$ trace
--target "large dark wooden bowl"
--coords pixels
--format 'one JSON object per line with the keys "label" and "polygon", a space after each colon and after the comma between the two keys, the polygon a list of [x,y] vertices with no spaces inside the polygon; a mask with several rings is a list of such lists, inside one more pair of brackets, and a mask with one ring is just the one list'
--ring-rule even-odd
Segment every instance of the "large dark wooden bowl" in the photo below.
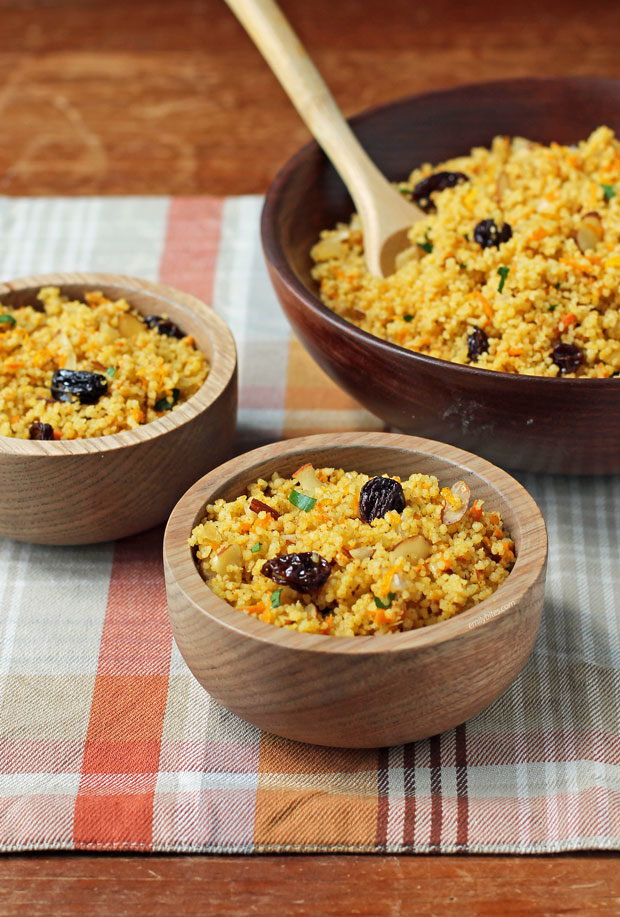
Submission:
{"label": "large dark wooden bowl", "polygon": [[[620,472],[620,380],[541,378],[477,369],[418,354],[368,334],[330,311],[319,301],[311,273],[310,249],[322,229],[349,218],[353,206],[344,185],[316,143],[309,143],[282,168],[268,191],[262,218],[262,238],[270,275],[283,309],[308,351],[337,384],[392,427],[463,447],[506,467],[572,474],[599,474]],[[620,129],[620,81],[591,77],[543,80],[521,79],[474,85],[407,98],[352,118],[352,127],[371,157],[391,181],[405,178],[416,165],[467,153],[473,145],[487,145],[496,134],[521,135],[539,141],[569,144],[580,140],[601,124]]]}

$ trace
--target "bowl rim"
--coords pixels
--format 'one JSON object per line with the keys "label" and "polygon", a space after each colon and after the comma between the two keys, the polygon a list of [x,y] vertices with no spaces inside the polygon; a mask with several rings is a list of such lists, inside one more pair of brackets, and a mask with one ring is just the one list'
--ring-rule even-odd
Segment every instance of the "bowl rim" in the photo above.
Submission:
{"label": "bowl rim", "polygon": [[[298,651],[367,656],[379,653],[400,653],[437,646],[449,640],[462,638],[472,631],[491,626],[498,620],[515,612],[521,601],[544,575],[547,559],[547,534],[543,516],[535,501],[523,486],[505,471],[476,455],[445,443],[404,434],[359,432],[316,434],[270,443],[236,457],[205,474],[184,494],[173,509],[165,529],[163,544],[164,564],[167,588],[173,584],[182,592],[184,601],[196,612],[235,633],[238,637]],[[508,503],[520,502],[519,525],[520,535],[525,543],[519,550],[514,567],[503,584],[488,598],[453,618],[416,630],[383,635],[340,637],[304,633],[257,620],[232,607],[210,590],[197,569],[188,541],[190,533],[210,498],[233,477],[267,461],[275,466],[277,462],[312,449],[335,447],[367,447],[378,450],[390,449],[437,457],[478,478],[503,494]],[[519,593],[508,600],[508,593]]]}
{"label": "bowl rim", "polygon": [[140,444],[169,433],[199,416],[222,395],[236,371],[237,363],[236,345],[232,333],[223,319],[198,297],[167,284],[123,274],[79,271],[38,274],[13,279],[0,283],[0,298],[16,291],[52,286],[64,287],[73,286],[93,287],[97,285],[119,288],[131,303],[131,293],[149,295],[164,305],[169,303],[182,308],[190,320],[201,324],[213,341],[209,373],[201,386],[189,399],[155,420],[132,429],[94,437],[77,438],[72,440],[40,441],[0,435],[0,455],[25,456],[61,456],[108,452]]}
{"label": "bowl rim", "polygon": [[[324,159],[326,168],[334,169],[316,140],[310,140],[294,153],[278,170],[266,193],[261,215],[260,228],[264,254],[270,269],[277,273],[288,290],[318,317],[360,345],[376,347],[387,358],[397,357],[429,369],[438,368],[445,372],[449,371],[470,380],[490,379],[505,384],[509,380],[520,379],[548,386],[561,385],[569,390],[586,382],[591,389],[620,385],[619,379],[549,377],[526,373],[509,373],[462,364],[420,353],[374,335],[349,322],[325,306],[317,296],[303,284],[291,266],[276,228],[282,192],[301,162],[317,154]],[[362,110],[346,119],[355,133],[357,127],[392,108],[426,100],[431,101],[437,97],[478,92],[483,89],[503,93],[510,87],[530,88],[535,99],[537,88],[543,86],[615,85],[620,89],[620,79],[592,76],[568,77],[520,77],[470,83],[408,95]]]}

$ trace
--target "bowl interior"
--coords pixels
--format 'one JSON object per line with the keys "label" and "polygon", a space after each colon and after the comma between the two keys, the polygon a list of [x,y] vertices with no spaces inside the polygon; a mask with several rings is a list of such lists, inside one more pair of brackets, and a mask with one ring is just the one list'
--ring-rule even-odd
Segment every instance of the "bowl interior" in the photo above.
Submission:
{"label": "bowl interior", "polygon": [[[542,142],[575,143],[586,138],[593,129],[603,124],[615,129],[620,128],[620,81],[594,77],[556,79],[516,79],[470,85],[407,98],[369,110],[351,119],[351,126],[371,158],[390,181],[404,180],[414,168],[425,162],[438,163],[448,158],[468,153],[472,147],[489,144],[495,135],[522,136]],[[295,279],[315,297],[316,286],[310,275],[312,264],[309,253],[321,230],[332,227],[339,220],[348,220],[353,209],[351,200],[340,178],[316,143],[310,143],[298,152],[282,169],[269,190],[263,221],[263,237],[268,258],[291,280]]]}
{"label": "bowl interior", "polygon": [[[447,637],[482,606],[506,604],[506,591],[515,599],[536,579],[546,558],[546,539],[544,521],[533,499],[512,477],[484,460],[447,445],[413,437],[391,434],[339,434],[339,444],[334,443],[335,437],[320,435],[267,446],[225,464],[198,481],[176,506],[171,516],[166,533],[164,550],[175,574],[183,571],[183,587],[193,603],[235,629],[254,636],[299,644],[300,639],[324,648],[336,649],[350,639],[360,648],[362,641],[370,647],[379,647],[377,640],[427,641],[442,632]],[[517,561],[504,585],[486,601],[453,619],[417,631],[380,637],[337,638],[327,641],[321,636],[301,634],[252,619],[229,606],[212,593],[200,576],[187,541],[192,528],[202,518],[206,505],[219,498],[233,499],[245,492],[248,486],[259,478],[269,479],[274,472],[289,476],[304,462],[311,462],[317,467],[340,467],[370,474],[397,474],[404,478],[415,472],[435,475],[443,487],[461,479],[470,486],[472,499],[483,500],[488,509],[499,510],[515,542]]]}
{"label": "bowl interior", "polygon": [[131,444],[167,431],[193,418],[204,410],[218,397],[234,376],[236,365],[236,352],[233,338],[224,321],[196,297],[166,285],[120,275],[89,274],[52,274],[20,279],[0,285],[0,303],[16,308],[29,305],[36,309],[43,309],[36,295],[43,286],[57,286],[63,295],[81,300],[86,292],[97,291],[112,300],[123,298],[142,315],[156,314],[168,316],[185,332],[194,336],[196,346],[206,357],[210,365],[210,370],[203,384],[189,399],[155,420],[132,429],[104,436],[62,441],[33,441],[10,437],[0,437],[0,453],[27,454],[106,451]]}

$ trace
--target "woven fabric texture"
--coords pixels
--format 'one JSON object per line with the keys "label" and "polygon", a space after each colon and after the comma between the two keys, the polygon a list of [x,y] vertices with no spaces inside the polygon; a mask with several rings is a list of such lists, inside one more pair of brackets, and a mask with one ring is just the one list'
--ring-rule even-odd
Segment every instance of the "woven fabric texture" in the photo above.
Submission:
{"label": "woven fabric texture", "polygon": [[[76,548],[35,546],[0,539],[0,851],[63,849],[255,853],[293,851],[538,853],[588,848],[620,848],[620,593],[620,478],[579,479],[518,475],[542,508],[549,531],[550,553],[543,626],[532,657],[519,678],[491,707],[464,725],[428,740],[388,749],[352,751],[307,746],[263,734],[216,704],[193,678],[174,646],[168,625],[161,561],[161,528],[119,542]],[[206,299],[229,324],[239,346],[240,404],[237,452],[283,437],[330,430],[381,429],[381,424],[326,379],[291,333],[270,287],[259,243],[260,198],[150,198],[0,199],[0,262],[3,279],[45,271],[92,270],[125,273],[170,283]]]}

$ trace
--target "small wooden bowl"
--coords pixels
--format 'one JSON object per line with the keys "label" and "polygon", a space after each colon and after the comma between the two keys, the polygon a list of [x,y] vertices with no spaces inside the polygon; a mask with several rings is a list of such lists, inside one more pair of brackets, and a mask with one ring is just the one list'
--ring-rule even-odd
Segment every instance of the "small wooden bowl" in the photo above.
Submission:
{"label": "small wooden bowl", "polygon": [[[308,351],[335,382],[372,412],[397,429],[450,442],[507,467],[573,474],[620,473],[620,379],[543,378],[513,375],[459,365],[410,351],[368,334],[335,314],[320,303],[310,272],[312,265],[309,253],[321,230],[350,217],[353,207],[345,187],[315,142],[300,150],[278,174],[268,192],[262,218],[262,238],[270,276],[283,309]],[[602,123],[620,130],[620,80],[578,77],[562,79],[518,79],[463,87],[407,98],[359,115],[350,122],[366,150],[388,178],[402,181],[418,163],[437,162],[468,152],[474,145],[488,145],[497,134],[520,135],[542,142],[576,143]]]}
{"label": "small wooden bowl", "polygon": [[[164,567],[171,624],[178,647],[196,678],[221,704],[248,721],[280,736],[323,745],[354,747],[386,746],[423,738],[455,726],[479,712],[507,688],[528,660],[538,631],[542,610],[547,548],[545,524],[534,501],[515,479],[482,459],[445,444],[402,435],[378,433],[347,433],[311,436],[268,445],[226,463],[199,480],[181,499],[170,516],[164,539]],[[275,471],[288,475],[307,460],[319,466],[341,467],[371,474],[391,473],[406,477],[417,471],[436,475],[441,483],[468,482],[473,497],[500,511],[516,545],[516,564],[503,585],[486,601],[450,620],[411,632],[377,636],[345,638],[300,633],[255,620],[228,605],[209,589],[197,570],[188,542],[192,528],[202,517],[205,505],[219,498],[234,499],[259,477],[268,478]]]}
{"label": "small wooden bowl", "polygon": [[143,315],[165,313],[185,331],[193,335],[198,346],[212,365],[205,383],[190,399],[155,421],[131,430],[100,437],[61,441],[36,441],[0,436],[0,534],[21,541],[51,544],[81,544],[115,539],[147,529],[165,520],[178,498],[198,476],[227,458],[235,430],[237,397],[236,353],[233,338],[225,323],[197,298],[165,285],[125,276],[90,273],[38,275],[0,284],[0,302],[14,307],[35,302],[35,295],[42,286],[53,285],[70,296],[81,297],[87,291],[98,290],[112,299],[124,297]]}

